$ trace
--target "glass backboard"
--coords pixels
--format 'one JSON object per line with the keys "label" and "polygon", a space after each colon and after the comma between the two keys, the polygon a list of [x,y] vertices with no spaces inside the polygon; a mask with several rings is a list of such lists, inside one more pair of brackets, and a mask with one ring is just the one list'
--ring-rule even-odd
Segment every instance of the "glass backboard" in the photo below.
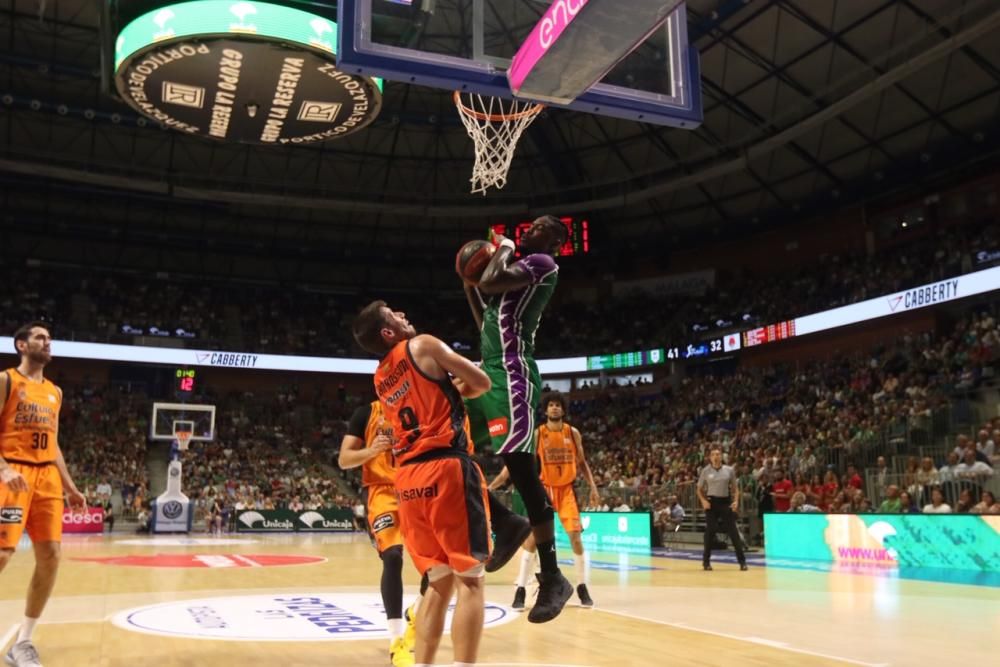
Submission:
{"label": "glass backboard", "polygon": [[[511,59],[551,6],[554,0],[360,0],[338,3],[338,68],[348,72],[435,87],[509,98],[512,94],[506,75]],[[692,129],[701,124],[702,114],[697,51],[687,43],[686,6],[681,1],[665,23],[651,32],[637,48],[610,69],[600,82],[569,103],[548,104],[590,113]],[[578,46],[581,58],[601,58],[601,44],[592,41]],[[626,12],[622,12],[622,21],[630,20]]]}

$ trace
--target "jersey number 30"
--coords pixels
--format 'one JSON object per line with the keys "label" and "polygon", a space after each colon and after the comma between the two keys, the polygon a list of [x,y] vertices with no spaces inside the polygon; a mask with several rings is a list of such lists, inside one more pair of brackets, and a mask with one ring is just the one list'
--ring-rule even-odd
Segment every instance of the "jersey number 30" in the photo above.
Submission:
{"label": "jersey number 30", "polygon": [[37,450],[44,450],[48,448],[48,433],[36,433],[32,433],[32,449]]}

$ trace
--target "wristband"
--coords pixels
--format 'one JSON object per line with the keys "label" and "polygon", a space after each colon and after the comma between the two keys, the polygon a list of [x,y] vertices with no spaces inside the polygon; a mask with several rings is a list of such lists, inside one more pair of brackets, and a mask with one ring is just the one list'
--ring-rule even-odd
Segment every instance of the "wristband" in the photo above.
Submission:
{"label": "wristband", "polygon": [[508,238],[504,238],[499,245],[500,248],[508,248],[513,251],[516,247],[514,242]]}

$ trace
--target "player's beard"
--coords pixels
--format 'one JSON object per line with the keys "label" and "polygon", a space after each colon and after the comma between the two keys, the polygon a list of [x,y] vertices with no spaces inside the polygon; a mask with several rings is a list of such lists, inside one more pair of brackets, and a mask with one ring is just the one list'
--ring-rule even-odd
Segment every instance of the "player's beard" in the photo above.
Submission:
{"label": "player's beard", "polygon": [[26,356],[31,363],[41,366],[47,365],[52,360],[51,352],[47,352],[41,349],[34,351],[29,351]]}

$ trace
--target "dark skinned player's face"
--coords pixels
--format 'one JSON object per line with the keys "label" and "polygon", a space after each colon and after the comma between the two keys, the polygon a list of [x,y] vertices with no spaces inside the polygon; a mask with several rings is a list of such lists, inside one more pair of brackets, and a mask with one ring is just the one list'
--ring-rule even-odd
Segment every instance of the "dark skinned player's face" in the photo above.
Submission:
{"label": "dark skinned player's face", "polygon": [[547,418],[553,421],[560,421],[564,416],[564,412],[560,403],[556,401],[550,401],[547,405],[546,412]]}
{"label": "dark skinned player's face", "polygon": [[520,241],[521,247],[526,254],[539,253],[552,254],[565,237],[565,228],[559,223],[550,222],[547,218],[538,218],[531,225],[522,235]]}

